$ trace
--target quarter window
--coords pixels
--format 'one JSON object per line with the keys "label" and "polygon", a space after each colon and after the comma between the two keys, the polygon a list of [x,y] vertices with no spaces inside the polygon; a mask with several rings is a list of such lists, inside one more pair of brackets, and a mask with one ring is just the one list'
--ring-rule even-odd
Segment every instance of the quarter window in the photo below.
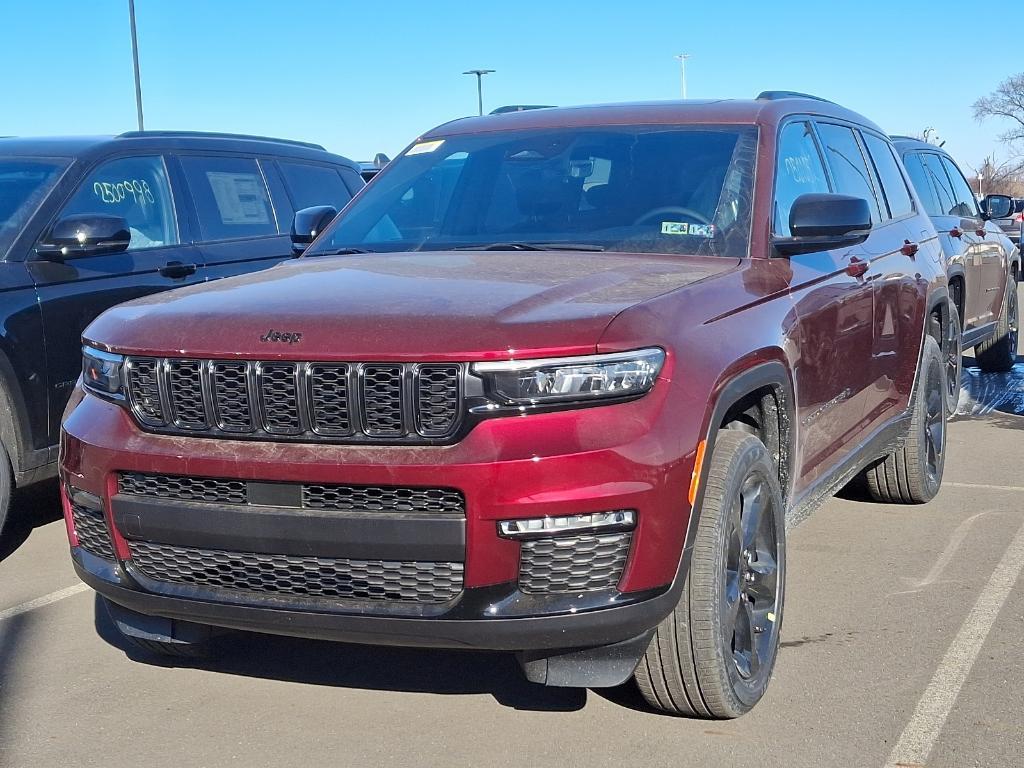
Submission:
{"label": "quarter window", "polygon": [[340,211],[350,199],[351,195],[336,170],[329,167],[279,161],[279,165],[291,198],[296,210],[314,206],[329,205]]}
{"label": "quarter window", "polygon": [[903,176],[891,146],[888,142],[874,135],[861,132],[865,145],[874,163],[889,211],[890,217],[894,219],[901,218],[913,212],[913,204]]}
{"label": "quarter window", "polygon": [[979,214],[978,207],[972,190],[958,167],[947,157],[942,157],[942,162],[952,183],[955,199],[957,214],[963,217],[972,217],[977,218]]}
{"label": "quarter window", "polygon": [[103,163],[89,174],[65,206],[60,216],[83,214],[104,214],[123,217],[131,235],[129,251],[177,244],[179,241],[171,192],[163,160],[159,155],[121,158]]}
{"label": "quarter window", "polygon": [[779,140],[775,186],[774,221],[774,233],[786,237],[791,235],[789,218],[793,203],[801,195],[811,193],[828,193],[829,189],[827,178],[810,124],[805,122],[795,122],[787,125],[782,129]]}
{"label": "quarter window", "polygon": [[275,216],[265,181],[255,159],[226,157],[182,157],[181,161],[191,193],[195,201],[203,239],[208,241],[274,235],[278,232]]}
{"label": "quarter window", "polygon": [[858,143],[852,130],[843,126],[832,124],[819,124],[818,129],[823,145],[825,157],[836,185],[836,192],[865,199],[868,203],[871,214],[872,222],[876,224],[881,221],[881,210],[871,182],[871,177]]}

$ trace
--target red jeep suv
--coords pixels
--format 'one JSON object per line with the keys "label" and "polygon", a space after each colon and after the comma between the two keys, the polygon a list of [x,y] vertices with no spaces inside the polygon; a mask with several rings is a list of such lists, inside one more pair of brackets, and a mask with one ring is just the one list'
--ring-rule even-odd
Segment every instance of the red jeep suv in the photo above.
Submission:
{"label": "red jeep suv", "polygon": [[84,375],[64,421],[60,469],[72,559],[81,578],[98,591],[119,631],[152,651],[185,655],[201,650],[217,627],[364,643],[515,651],[529,680],[554,686],[612,686],[634,677],[649,704],[667,712],[730,718],[749,710],[765,692],[777,654],[783,612],[786,528],[857,476],[873,499],[899,503],[926,502],[941,484],[945,441],[945,363],[941,345],[950,310],[937,237],[883,131],[830,101],[773,91],[754,100],[639,104],[539,110],[454,121],[417,139],[338,216],[323,208],[296,216],[297,248],[326,225],[301,258],[271,270],[130,302],[103,314],[84,333]]}

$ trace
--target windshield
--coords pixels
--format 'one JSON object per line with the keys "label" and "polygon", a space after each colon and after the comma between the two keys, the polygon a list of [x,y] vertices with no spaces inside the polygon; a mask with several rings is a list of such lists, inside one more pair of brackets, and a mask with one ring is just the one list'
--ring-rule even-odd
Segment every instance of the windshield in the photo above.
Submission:
{"label": "windshield", "polygon": [[491,132],[420,141],[389,166],[307,251],[307,256],[340,251],[396,251],[462,248],[556,248],[747,257],[753,172],[757,136],[755,127],[610,126],[581,128]]}
{"label": "windshield", "polygon": [[42,160],[23,158],[0,159],[0,258],[4,257],[19,232],[53,186],[67,165],[67,161]]}

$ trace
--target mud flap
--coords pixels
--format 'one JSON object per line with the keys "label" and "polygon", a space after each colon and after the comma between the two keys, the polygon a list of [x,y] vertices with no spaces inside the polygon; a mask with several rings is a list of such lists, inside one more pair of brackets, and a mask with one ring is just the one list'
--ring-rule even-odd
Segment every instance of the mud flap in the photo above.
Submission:
{"label": "mud flap", "polygon": [[520,652],[516,656],[527,679],[531,682],[554,687],[602,688],[620,685],[629,679],[650,643],[656,628],[652,628],[637,637],[611,645],[594,648]]}
{"label": "mud flap", "polygon": [[174,645],[189,646],[203,643],[209,640],[213,633],[213,627],[163,617],[141,614],[119,605],[109,600],[104,600],[105,605],[110,617],[120,632],[127,637]]}

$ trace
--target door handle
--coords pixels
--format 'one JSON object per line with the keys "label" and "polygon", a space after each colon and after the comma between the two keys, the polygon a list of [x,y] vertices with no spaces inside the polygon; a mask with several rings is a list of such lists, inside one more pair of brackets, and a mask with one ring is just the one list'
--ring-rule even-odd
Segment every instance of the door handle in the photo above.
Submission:
{"label": "door handle", "polygon": [[845,268],[848,275],[855,277],[861,277],[868,271],[870,264],[868,261],[860,259],[854,256],[850,258],[849,265]]}
{"label": "door handle", "polygon": [[962,237],[963,233],[959,227],[954,226],[949,232],[950,236],[958,239]]}
{"label": "door handle", "polygon": [[904,244],[900,250],[902,254],[911,258],[915,257],[919,249],[919,245],[917,243],[913,243],[906,239]]}
{"label": "door handle", "polygon": [[177,261],[172,261],[157,270],[162,276],[172,278],[183,278],[194,274],[197,270],[197,265],[193,263],[187,264]]}

